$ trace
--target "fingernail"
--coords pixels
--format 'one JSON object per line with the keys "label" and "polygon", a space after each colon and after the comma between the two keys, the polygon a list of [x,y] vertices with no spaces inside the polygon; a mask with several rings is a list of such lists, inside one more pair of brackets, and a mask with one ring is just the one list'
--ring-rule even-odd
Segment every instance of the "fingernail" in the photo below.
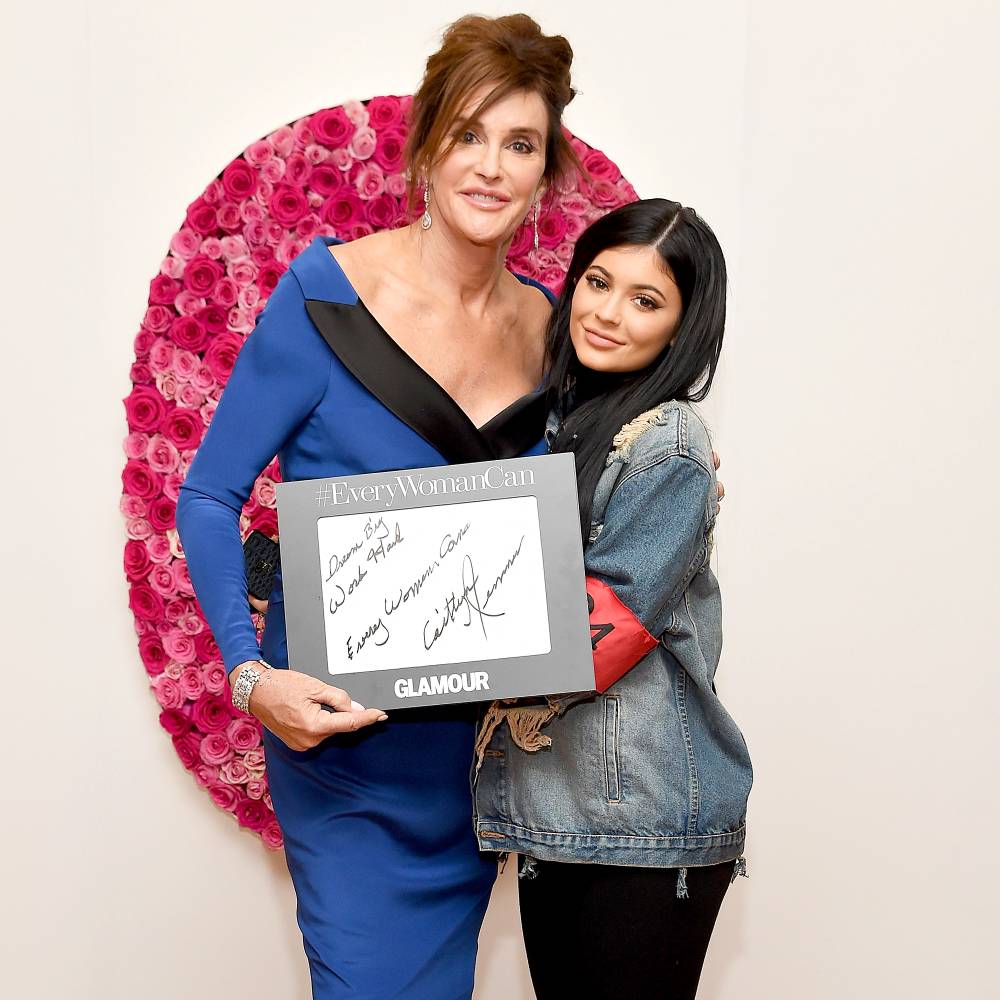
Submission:
{"label": "fingernail", "polygon": [[383,713],[378,717],[378,721],[387,721],[388,719],[388,715],[384,713]]}
{"label": "fingernail", "polygon": [[352,709],[356,711],[363,711],[365,710],[363,705],[357,702],[352,700],[351,705]]}

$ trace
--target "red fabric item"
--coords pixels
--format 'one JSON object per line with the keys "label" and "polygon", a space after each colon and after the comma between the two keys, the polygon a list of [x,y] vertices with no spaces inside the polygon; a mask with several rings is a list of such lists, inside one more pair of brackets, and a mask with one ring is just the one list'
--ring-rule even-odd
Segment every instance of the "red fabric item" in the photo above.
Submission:
{"label": "red fabric item", "polygon": [[648,632],[639,620],[607,584],[593,577],[587,577],[586,582],[595,673],[595,690],[603,693],[658,644],[658,640]]}

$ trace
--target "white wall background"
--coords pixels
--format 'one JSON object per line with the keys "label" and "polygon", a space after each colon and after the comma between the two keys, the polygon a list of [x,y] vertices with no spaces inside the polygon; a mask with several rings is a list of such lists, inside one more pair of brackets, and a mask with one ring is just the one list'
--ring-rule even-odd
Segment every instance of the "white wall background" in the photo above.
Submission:
{"label": "white wall background", "polygon": [[[568,125],[615,158],[642,194],[671,195],[697,207],[714,225],[728,251],[734,297],[723,374],[711,406],[729,494],[718,538],[727,617],[721,691],[747,736],[759,775],[751,801],[750,880],[739,880],[723,909],[700,995],[708,1000],[988,997],[994,988],[992,933],[997,891],[996,618],[998,366],[997,277],[1000,8],[986,0],[646,2],[550,0],[519,5],[573,41],[579,92]],[[212,2],[152,5],[98,0],[19,6],[5,18],[3,37],[3,387],[0,403],[8,463],[1,534],[6,643],[3,671],[0,992],[20,998],[303,998],[308,987],[284,864],[212,806],[176,761],[137,657],[120,560],[124,536],[117,505],[130,349],[152,277],[190,198],[250,140],[305,113],[347,98],[412,90],[444,24],[469,9],[465,3]],[[482,941],[477,1000],[529,1000],[509,871],[498,887]],[[487,14],[518,9],[484,2]]]}

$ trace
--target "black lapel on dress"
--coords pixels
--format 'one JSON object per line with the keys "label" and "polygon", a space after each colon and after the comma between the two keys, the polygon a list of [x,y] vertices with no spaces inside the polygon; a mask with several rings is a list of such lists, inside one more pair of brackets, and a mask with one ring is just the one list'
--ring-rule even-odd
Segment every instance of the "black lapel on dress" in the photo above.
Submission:
{"label": "black lapel on dress", "polygon": [[548,407],[547,394],[543,391],[522,397],[515,401],[480,428],[480,433],[487,439],[498,459],[513,457],[521,454],[540,441],[543,436]]}
{"label": "black lapel on dress", "polygon": [[360,300],[354,304],[307,299],[305,303],[308,314],[336,356],[359,382],[403,422],[433,446],[450,463],[494,460],[497,456],[484,436],[442,387],[391,339]]}

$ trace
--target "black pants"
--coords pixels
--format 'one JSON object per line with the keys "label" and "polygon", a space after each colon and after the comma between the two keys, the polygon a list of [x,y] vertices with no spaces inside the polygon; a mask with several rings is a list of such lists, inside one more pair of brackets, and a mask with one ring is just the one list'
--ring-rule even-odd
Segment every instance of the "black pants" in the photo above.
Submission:
{"label": "black pants", "polygon": [[534,862],[535,875],[518,879],[521,919],[531,977],[538,1000],[691,1000],[695,997],[704,959],[722,900],[731,880],[735,862],[686,870],[687,898],[677,898],[678,870],[545,862]]}

